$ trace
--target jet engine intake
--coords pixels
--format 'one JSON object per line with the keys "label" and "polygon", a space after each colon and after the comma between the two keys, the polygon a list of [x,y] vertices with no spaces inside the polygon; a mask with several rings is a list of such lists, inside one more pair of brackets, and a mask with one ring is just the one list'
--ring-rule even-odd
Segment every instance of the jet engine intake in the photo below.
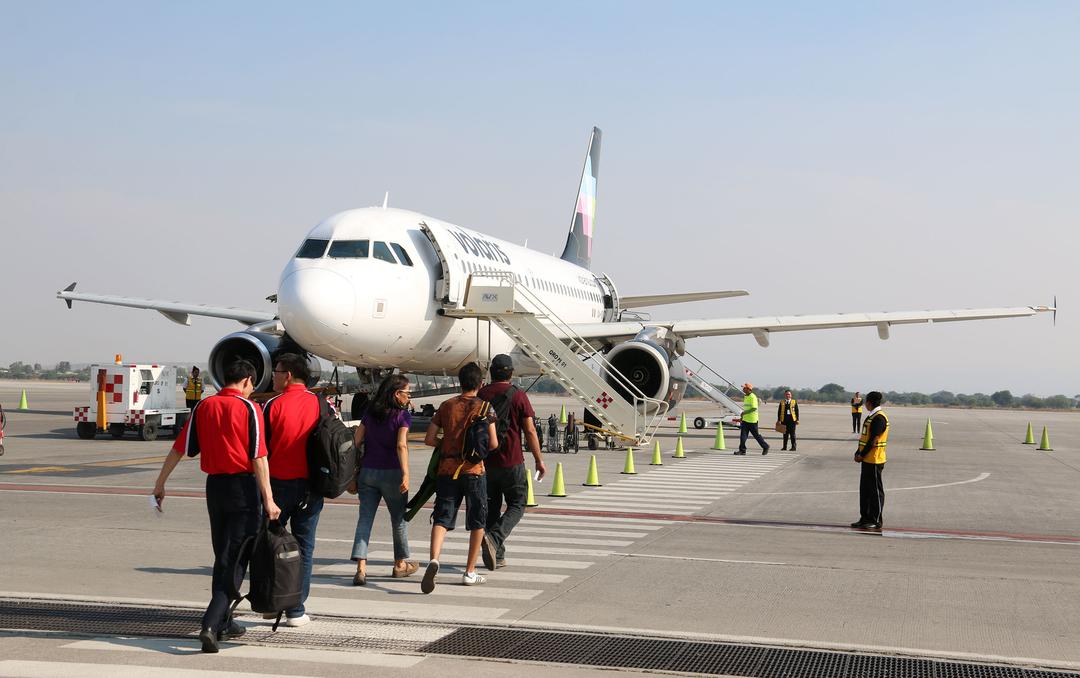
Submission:
{"label": "jet engine intake", "polygon": [[[607,353],[606,359],[619,373],[646,397],[664,401],[672,408],[680,402],[686,390],[687,381],[684,368],[678,356],[671,354],[656,342],[646,339],[636,338],[617,345]],[[604,377],[608,384],[621,396],[629,402],[633,402],[632,390],[628,388],[613,374],[606,372]],[[649,408],[650,415],[654,408]]]}
{"label": "jet engine intake", "polygon": [[[284,348],[288,349],[292,342],[287,338],[255,331],[241,331],[230,334],[219,340],[210,353],[208,363],[211,383],[218,389],[223,388],[223,377],[225,366],[238,359],[244,359],[253,364],[256,371],[255,392],[269,392],[272,388],[273,355]],[[308,364],[311,374],[307,387],[314,387],[321,377],[321,366],[317,358],[308,354]],[[301,350],[297,350],[302,355],[306,354]]]}

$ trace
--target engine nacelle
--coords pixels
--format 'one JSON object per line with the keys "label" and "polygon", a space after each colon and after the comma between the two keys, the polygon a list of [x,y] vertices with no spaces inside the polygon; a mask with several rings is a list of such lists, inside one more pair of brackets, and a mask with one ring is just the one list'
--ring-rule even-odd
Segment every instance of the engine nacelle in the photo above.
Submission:
{"label": "engine nacelle", "polygon": [[[677,355],[672,354],[659,344],[648,339],[636,338],[617,345],[607,353],[606,360],[647,397],[666,401],[671,409],[680,402],[686,390],[687,382],[685,370]],[[621,396],[629,402],[634,402],[630,392],[613,374],[605,373],[605,380]]]}
{"label": "engine nacelle", "polygon": [[[252,363],[256,369],[255,392],[267,392],[272,390],[273,357],[286,341],[279,336],[253,331],[241,331],[225,336],[211,350],[208,362],[211,383],[218,389],[222,389],[224,369],[226,365],[237,359],[244,359]],[[308,365],[311,372],[311,378],[307,384],[309,388],[315,386],[321,377],[321,365],[315,356],[308,356]],[[296,351],[302,355],[304,351]]]}

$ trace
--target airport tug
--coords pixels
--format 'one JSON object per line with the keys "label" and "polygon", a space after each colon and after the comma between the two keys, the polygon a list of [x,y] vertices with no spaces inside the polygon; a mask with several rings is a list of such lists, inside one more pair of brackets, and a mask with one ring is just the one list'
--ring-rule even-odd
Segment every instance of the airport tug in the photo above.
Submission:
{"label": "airport tug", "polygon": [[78,436],[83,439],[92,439],[99,433],[108,433],[119,440],[128,431],[137,432],[143,441],[154,441],[163,427],[178,433],[190,415],[190,409],[177,406],[176,372],[175,367],[153,364],[123,364],[118,354],[115,364],[90,365],[90,382],[94,399],[91,405],[74,408],[74,419]]}

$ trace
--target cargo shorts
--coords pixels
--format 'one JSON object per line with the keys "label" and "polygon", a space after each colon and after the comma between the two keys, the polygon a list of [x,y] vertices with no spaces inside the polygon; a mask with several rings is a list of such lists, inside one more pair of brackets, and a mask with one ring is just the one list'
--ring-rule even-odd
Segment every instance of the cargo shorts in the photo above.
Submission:
{"label": "cargo shorts", "polygon": [[433,524],[442,526],[449,531],[455,529],[457,513],[464,498],[466,506],[465,524],[468,531],[485,528],[488,502],[486,482],[486,475],[468,475],[462,474],[456,480],[450,476],[439,475],[436,480],[436,497],[433,514]]}

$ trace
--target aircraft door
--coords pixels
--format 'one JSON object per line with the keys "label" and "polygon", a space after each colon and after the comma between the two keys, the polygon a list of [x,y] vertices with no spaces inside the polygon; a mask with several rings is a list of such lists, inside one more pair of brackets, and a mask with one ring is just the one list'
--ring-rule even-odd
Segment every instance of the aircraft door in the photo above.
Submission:
{"label": "aircraft door", "polygon": [[[430,226],[426,223],[420,222],[421,230],[432,246],[438,258],[439,268],[436,272],[433,294],[436,300],[446,305],[458,305],[463,301],[466,275],[460,267],[461,263],[454,250],[451,237],[444,229]],[[455,269],[456,264],[459,268]]]}

